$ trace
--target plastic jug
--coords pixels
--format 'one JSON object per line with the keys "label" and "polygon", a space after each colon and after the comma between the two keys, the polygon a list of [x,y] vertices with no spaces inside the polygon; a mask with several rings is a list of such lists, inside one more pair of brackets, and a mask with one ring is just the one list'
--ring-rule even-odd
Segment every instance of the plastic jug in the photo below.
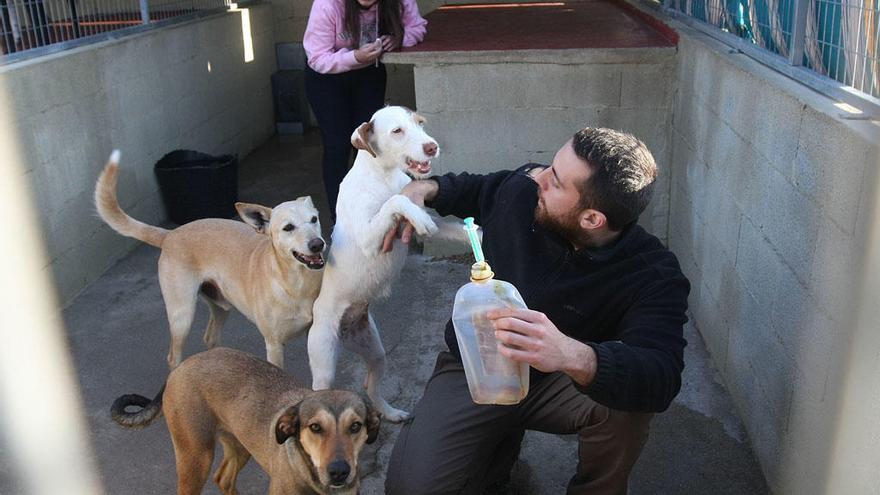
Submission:
{"label": "plastic jug", "polygon": [[517,404],[527,395],[529,386],[529,366],[525,363],[516,362],[500,354],[497,349],[498,342],[494,334],[494,329],[486,314],[489,310],[507,307],[526,308],[524,301],[515,287],[511,283],[495,279],[491,268],[484,259],[473,218],[468,217],[465,221],[465,228],[470,238],[476,261],[471,268],[471,282],[461,287],[456,294],[452,319],[470,393],[474,402],[480,404]]}

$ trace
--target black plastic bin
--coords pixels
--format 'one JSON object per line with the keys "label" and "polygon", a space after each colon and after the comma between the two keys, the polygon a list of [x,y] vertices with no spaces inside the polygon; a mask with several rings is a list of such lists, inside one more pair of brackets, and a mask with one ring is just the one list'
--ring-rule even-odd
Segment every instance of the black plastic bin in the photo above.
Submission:
{"label": "black plastic bin", "polygon": [[213,156],[190,150],[175,150],[162,157],[155,165],[155,171],[168,217],[177,224],[184,224],[200,218],[229,218],[237,215],[234,206],[238,196],[238,166],[237,157],[233,155]]}

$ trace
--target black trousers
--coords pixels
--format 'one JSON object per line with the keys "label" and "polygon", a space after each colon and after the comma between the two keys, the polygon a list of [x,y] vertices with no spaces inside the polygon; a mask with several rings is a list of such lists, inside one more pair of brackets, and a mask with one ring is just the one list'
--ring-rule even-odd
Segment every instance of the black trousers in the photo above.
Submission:
{"label": "black trousers", "polygon": [[[445,351],[438,356],[434,372],[410,420],[404,424],[393,450],[386,478],[386,495],[446,494],[480,494],[490,484],[507,476],[518,454],[520,442],[526,429],[558,434],[579,434],[578,463],[571,466],[573,474],[567,489],[568,494],[626,494],[628,476],[647,439],[649,424],[653,415],[616,411],[600,405],[575,389],[567,375],[555,372],[530,386],[529,395],[520,403],[513,406],[478,405],[471,401],[461,361]],[[544,466],[549,470],[560,466]]]}
{"label": "black trousers", "polygon": [[373,66],[338,74],[321,74],[307,67],[305,74],[305,82],[306,96],[318,122],[321,131],[323,146],[323,179],[332,217],[335,221],[336,203],[340,183],[346,174],[350,164],[352,148],[350,139],[352,133],[361,123],[369,121],[373,113],[381,108],[384,104],[387,77],[385,66],[380,63],[378,67]]}

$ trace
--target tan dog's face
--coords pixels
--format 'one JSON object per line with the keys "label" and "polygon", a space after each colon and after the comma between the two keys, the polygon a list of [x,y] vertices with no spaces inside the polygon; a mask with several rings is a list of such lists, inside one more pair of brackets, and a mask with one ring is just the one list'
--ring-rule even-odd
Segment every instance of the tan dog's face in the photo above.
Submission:
{"label": "tan dog's face", "polygon": [[269,235],[277,252],[311,269],[322,269],[324,265],[323,251],[326,245],[321,235],[321,229],[317,210],[309,196],[279,204],[273,210],[256,204],[236,203],[236,208],[244,221],[252,226],[260,233]]}
{"label": "tan dog's face", "polygon": [[439,156],[440,149],[436,141],[424,131],[425,118],[405,107],[389,106],[375,112],[370,121],[362,124],[354,132],[351,137],[353,146],[367,151],[386,167],[396,167],[417,179],[424,178],[431,170],[431,160]]}
{"label": "tan dog's face", "polygon": [[295,448],[301,449],[312,464],[310,471],[318,478],[311,480],[329,494],[335,490],[352,488],[358,481],[358,456],[364,445],[376,441],[381,416],[373,408],[369,400],[351,392],[338,390],[324,390],[309,394],[301,402],[285,411],[276,423],[276,440],[282,444],[293,436]]}

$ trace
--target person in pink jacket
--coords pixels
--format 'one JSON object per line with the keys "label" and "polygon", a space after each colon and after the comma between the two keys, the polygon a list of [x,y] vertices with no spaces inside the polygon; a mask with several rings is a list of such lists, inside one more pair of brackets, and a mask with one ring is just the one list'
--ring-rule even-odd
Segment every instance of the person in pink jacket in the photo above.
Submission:
{"label": "person in pink jacket", "polygon": [[415,45],[425,37],[427,21],[421,17],[415,0],[314,0],[303,41],[308,63],[305,76],[306,95],[320,127],[323,141],[323,179],[331,211],[331,218],[335,221],[336,200],[339,186],[349,167],[352,148],[350,142],[351,133],[358,125],[369,120],[373,113],[383,106],[386,86],[386,69],[379,59],[384,52]]}

